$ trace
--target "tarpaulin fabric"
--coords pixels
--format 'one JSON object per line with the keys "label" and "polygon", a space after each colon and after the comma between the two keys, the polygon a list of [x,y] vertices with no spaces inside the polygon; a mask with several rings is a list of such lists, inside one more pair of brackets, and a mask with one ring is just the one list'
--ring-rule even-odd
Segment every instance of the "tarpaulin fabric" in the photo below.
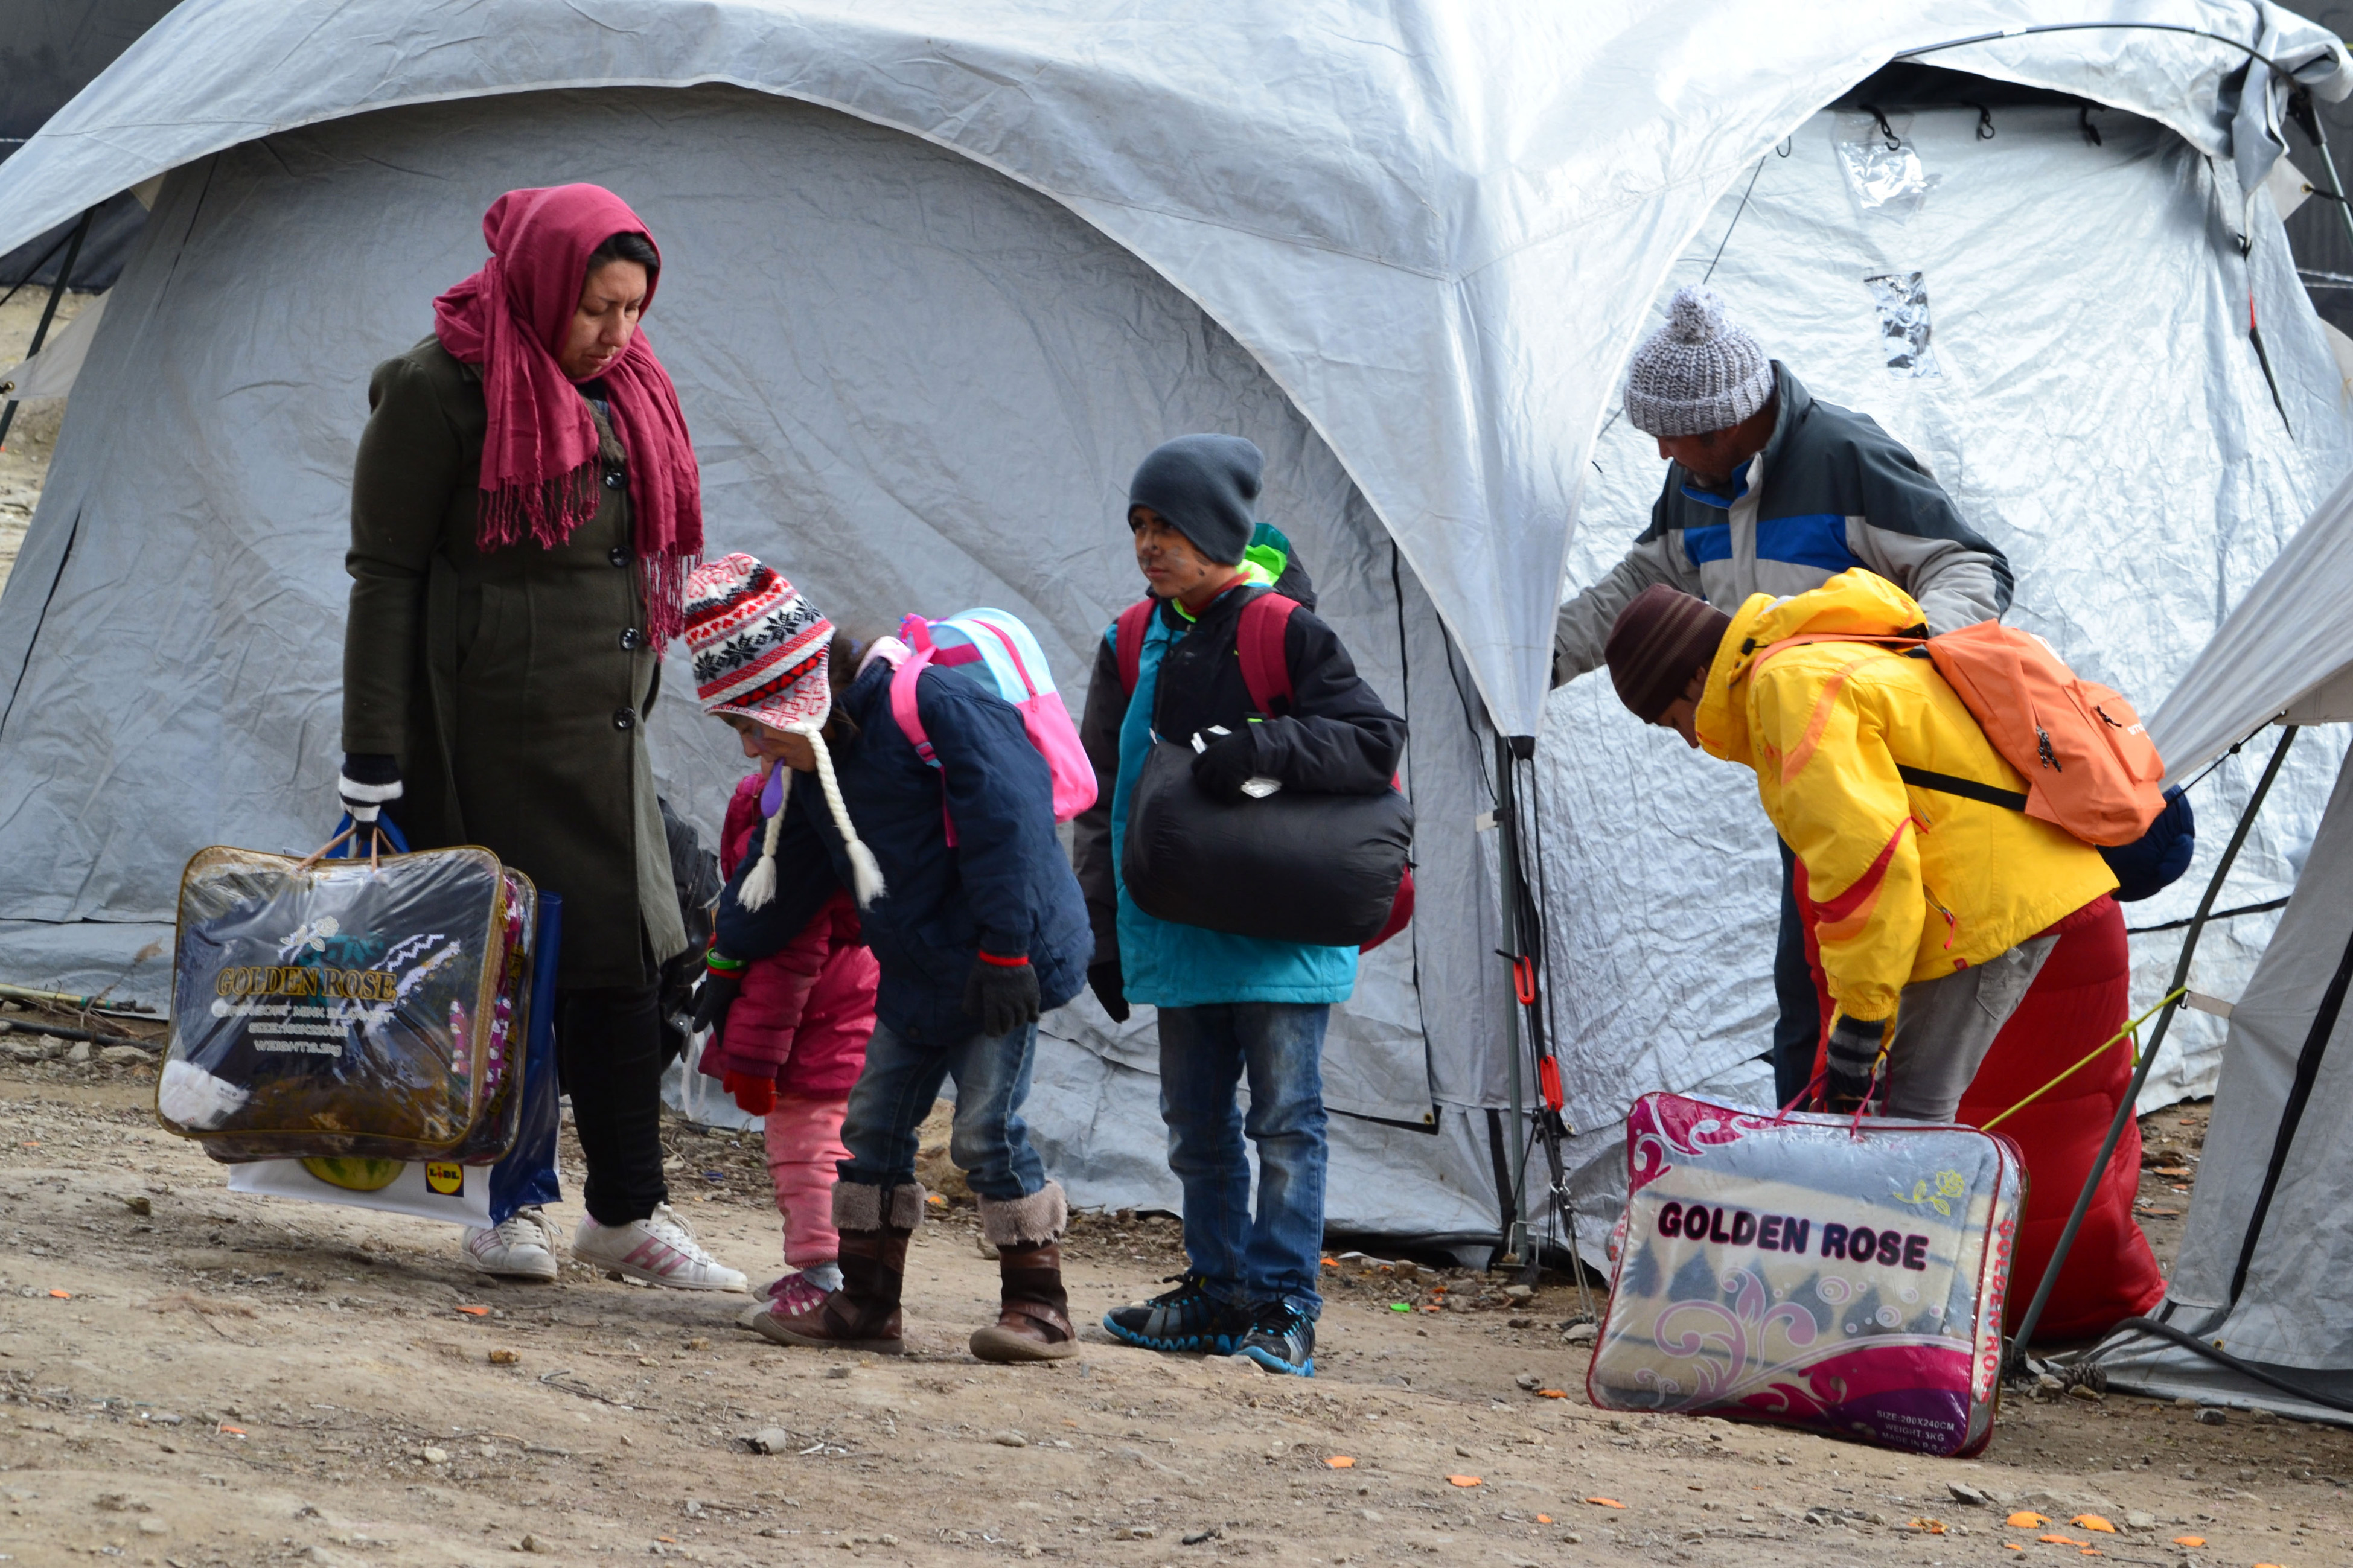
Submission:
{"label": "tarpaulin fabric", "polygon": [[[1662,465],[1610,413],[1622,359],[1673,284],[1705,276],[1822,396],[1870,412],[1924,457],[1977,525],[2028,567],[2017,614],[2071,660],[2146,703],[2345,465],[2338,376],[2263,201],[2240,258],[2221,87],[2244,54],[2213,39],[2127,28],[2014,37],[1933,58],[2150,116],[2042,110],[1916,116],[1908,166],[1865,173],[1887,202],[1862,207],[1827,102],[1895,49],[2033,20],[2025,3],[1818,9],[1725,0],[1563,15],[1527,5],[1134,11],[1075,3],[983,13],[931,0],[877,19],[839,5],[509,0],[380,9],[199,0],[0,169],[0,229],[67,219],[111,185],[173,170],[75,392],[42,505],[0,607],[0,963],[9,973],[157,998],[173,878],[203,842],[284,842],[331,800],[347,485],[369,367],[426,331],[431,287],[478,263],[480,211],[503,189],[577,176],[619,191],[661,235],[669,265],[652,323],[695,432],[715,546],[761,552],[869,630],[985,599],[1022,616],[1074,695],[1101,631],[1137,591],[1121,518],[1134,461],[1166,437],[1208,428],[1248,436],[1270,457],[1262,506],[1317,563],[1323,614],[1414,731],[1404,764],[1422,919],[1366,960],[1325,1056],[1335,1150],[1333,1223],[1441,1237],[1496,1235],[1511,1031],[1497,903],[1485,697],[1507,729],[1532,729],[1566,541],[1575,584],[1617,558],[1649,510]],[[1636,1089],[1753,1082],[1769,1017],[1773,846],[1736,777],[1660,753],[1591,680],[1550,698],[1538,795],[1556,1035],[1564,1044],[1579,1205],[1607,1215],[1618,1122]],[[1151,1009],[1114,1026],[1086,996],[1048,1020],[1033,1124],[1073,1193],[1167,1206]],[[711,830],[740,765],[723,731],[670,700],[648,715],[665,792]],[[2292,762],[2233,890],[2280,882],[2334,759],[2318,744]],[[2105,0],[2084,18],[2171,19],[2251,39],[2273,7]],[[2174,1030],[2153,1093],[2203,1082],[2215,1040],[2202,1017]],[[2261,944],[2260,919],[2206,939],[2221,986]],[[2241,759],[2200,788],[2200,806],[2230,815],[2253,777]],[[2288,418],[2279,418],[2244,331],[2252,291]],[[2163,979],[2178,936],[2136,938],[2140,974]],[[136,750],[111,719],[140,691],[155,719]],[[2187,914],[2198,871],[2136,919]]]}
{"label": "tarpaulin fabric", "polygon": [[390,12],[329,0],[194,0],[151,30],[0,169],[1,250],[122,188],[236,144],[375,109],[594,83],[683,86],[722,80],[835,108],[938,142],[1050,195],[1145,261],[1239,338],[1330,444],[1422,578],[1504,733],[1536,732],[1556,594],[1590,444],[1653,290],[1715,201],[1757,155],[1899,51],[1983,39],[1936,54],[1936,64],[2082,94],[2161,121],[2207,154],[2229,157],[2236,121],[2268,127],[2277,110],[2225,95],[2256,45],[2283,68],[2256,84],[2258,97],[2307,84],[2332,100],[2353,89],[2353,64],[2326,31],[2263,0],[2100,0],[2070,20],[2125,26],[2055,35],[2005,37],[2044,17],[2030,0],[1916,0],[1831,6],[1729,0],[1620,0],[1601,12],[1534,3],[1413,4],[1371,12],[1343,0],[1273,8],[1234,3],[1137,9],[1113,0],[1040,0],[979,10],[958,0],[913,0],[880,13],[853,0],[621,0],[592,8],[544,0],[444,0]]}
{"label": "tarpaulin fabric", "polygon": [[[2176,762],[2164,715],[2200,647],[2353,463],[2343,384],[2276,223],[2259,199],[2253,250],[2243,258],[2217,215],[2232,209],[2226,171],[2149,121],[2094,110],[2095,147],[2073,106],[1996,106],[1989,141],[1973,107],[1890,112],[1926,191],[1908,217],[1862,203],[1847,155],[1886,146],[1871,116],[1826,111],[1752,163],[1670,273],[1653,317],[1674,286],[1704,279],[1820,399],[1867,413],[1916,454],[1971,526],[2007,552],[2018,580],[2007,623],[2045,637],[2073,668],[2130,697]],[[1778,858],[1750,780],[1632,721],[1603,681],[1589,677],[1553,693],[1540,752],[1556,1019],[1577,1126],[1614,1121],[1619,1087],[1719,1072],[1768,1047]],[[2222,908],[2287,894],[2346,746],[2340,731],[2300,739],[2233,872]],[[1665,470],[1653,442],[1620,420],[1604,432],[1570,550],[1570,591],[1609,571],[1647,523]],[[2188,874],[2128,913],[2131,926],[2164,926],[2189,916],[2264,763],[2267,742],[2230,759],[2192,795],[2205,832]],[[2141,1101],[2142,1110],[2211,1090],[2223,1032],[2220,1018],[2190,1013],[2176,1018]],[[2194,983],[2215,995],[2234,996],[2263,951],[2274,916],[2255,915],[2210,926],[2200,945]],[[1918,270],[1936,373],[1922,375],[1882,331],[1872,278]],[[2136,1013],[2161,996],[2183,937],[2180,928],[2132,937]],[[2327,637],[2343,616],[2319,610],[2278,617],[2274,636]],[[2251,295],[2281,407],[2247,332]],[[2343,549],[2335,584],[2353,584],[2353,549]],[[2316,582],[2310,605],[2338,603]]]}

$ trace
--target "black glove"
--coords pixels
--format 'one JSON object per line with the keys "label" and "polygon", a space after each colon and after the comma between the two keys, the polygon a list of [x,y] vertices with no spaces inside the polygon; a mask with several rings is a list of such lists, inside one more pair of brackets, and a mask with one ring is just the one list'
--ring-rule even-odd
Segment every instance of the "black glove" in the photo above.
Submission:
{"label": "black glove", "polygon": [[342,805],[356,824],[375,824],[385,803],[401,798],[404,790],[396,759],[389,754],[345,753],[338,783]]}
{"label": "black glove", "polygon": [[1196,755],[1191,773],[1197,786],[1215,799],[1230,805],[1244,799],[1242,784],[1259,773],[1255,736],[1246,723],[1242,729],[1210,742],[1204,750]]}
{"label": "black glove", "polygon": [[1861,1020],[1841,1015],[1832,1028],[1827,1045],[1827,1069],[1824,1089],[1825,1103],[1831,1111],[1852,1112],[1862,1109],[1872,1089],[1873,1073],[1880,1054],[1885,1020]]}
{"label": "black glove", "polygon": [[723,1036],[725,1019],[742,987],[742,973],[709,968],[695,992],[695,1005],[692,1023],[694,1033],[712,1031],[716,1038]]}
{"label": "black glove", "polygon": [[1114,957],[1091,965],[1087,972],[1088,984],[1106,1013],[1114,1023],[1124,1024],[1130,1018],[1131,1010],[1124,993],[1124,974],[1120,959]]}
{"label": "black glove", "polygon": [[1018,1026],[1036,1023],[1040,1016],[1040,994],[1036,973],[1026,956],[1016,962],[996,962],[984,953],[977,955],[965,989],[962,1010],[979,1020],[983,1034],[993,1038],[1011,1033]]}

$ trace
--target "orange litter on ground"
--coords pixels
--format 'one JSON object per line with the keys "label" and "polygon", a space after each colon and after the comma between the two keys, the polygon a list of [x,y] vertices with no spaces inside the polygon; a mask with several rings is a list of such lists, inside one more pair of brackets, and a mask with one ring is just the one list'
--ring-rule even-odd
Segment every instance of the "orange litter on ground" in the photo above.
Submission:
{"label": "orange litter on ground", "polygon": [[1483,1484],[1482,1479],[1476,1476],[1465,1475],[1453,1475],[1446,1478],[1451,1485],[1460,1488],[1473,1488]]}
{"label": "orange litter on ground", "polygon": [[2173,1543],[2189,1548],[2199,1548],[2206,1545],[2206,1538],[2191,1535],[2187,1535],[2180,1537],[2173,1538]]}
{"label": "orange litter on ground", "polygon": [[1922,1517],[1915,1517],[1909,1521],[1907,1528],[1931,1534],[1941,1535],[1947,1533],[1947,1526],[1941,1521],[1931,1518]]}
{"label": "orange litter on ground", "polygon": [[2099,1549],[2088,1546],[2080,1549],[2079,1555],[2100,1555],[2104,1554]]}
{"label": "orange litter on ground", "polygon": [[2004,1549],[2022,1552],[2024,1549],[2022,1545],[2015,1542],[2003,1542]]}
{"label": "orange litter on ground", "polygon": [[2028,1529],[2039,1528],[2051,1522],[2047,1517],[2030,1510],[2022,1510],[2010,1514],[2006,1521],[2006,1524],[2012,1528]]}
{"label": "orange litter on ground", "polygon": [[1584,1501],[1589,1504],[1621,1510],[1628,1506],[1621,1502],[1606,1497],[1595,1496],[1585,1498]]}
{"label": "orange litter on ground", "polygon": [[248,1436],[246,1430],[240,1427],[225,1424],[217,1424],[216,1428],[216,1433],[237,1436],[241,1437]]}
{"label": "orange litter on ground", "polygon": [[479,1317],[487,1316],[490,1310],[486,1306],[473,1305],[459,1305],[455,1310],[465,1315]]}
{"label": "orange litter on ground", "polygon": [[2085,1513],[2072,1517],[2071,1521],[2074,1526],[2096,1532],[2116,1533],[2116,1526],[2105,1517],[2092,1513]]}
{"label": "orange litter on ground", "polygon": [[59,1289],[52,1289],[47,1292],[51,1298],[62,1300],[72,1300],[71,1292]]}
{"label": "orange litter on ground", "polygon": [[2061,1534],[2046,1533],[2036,1538],[2042,1542],[2056,1544],[2063,1544],[2081,1547],[2086,1543]]}
{"label": "orange litter on ground", "polygon": [[1353,1457],[1345,1456],[1332,1456],[1325,1460],[1327,1467],[1336,1469],[1342,1469],[1353,1468],[1356,1462]]}
{"label": "orange litter on ground", "polygon": [[1539,1397],[1553,1399],[1560,1399],[1567,1397],[1565,1390],[1554,1389],[1540,1389],[1536,1391]]}
{"label": "orange litter on ground", "polygon": [[1540,1513],[1535,1516],[1537,1522],[1544,1524],[1551,1524],[1555,1522],[1551,1516]]}

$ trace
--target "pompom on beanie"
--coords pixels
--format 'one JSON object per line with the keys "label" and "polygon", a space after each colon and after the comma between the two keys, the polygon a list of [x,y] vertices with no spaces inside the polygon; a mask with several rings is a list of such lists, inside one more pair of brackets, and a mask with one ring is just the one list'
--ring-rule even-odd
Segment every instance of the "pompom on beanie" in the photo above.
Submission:
{"label": "pompom on beanie", "polygon": [[1674,700],[1683,695],[1694,672],[1709,666],[1731,625],[1731,616],[1699,598],[1663,584],[1652,584],[1626,605],[1616,618],[1604,647],[1612,683],[1625,706],[1645,723],[1654,722]]}
{"label": "pompom on beanie", "polygon": [[[738,715],[777,731],[807,736],[814,751],[817,778],[852,867],[855,898],[862,909],[886,889],[879,865],[856,831],[843,801],[822,731],[832,709],[828,663],[835,626],[789,582],[754,558],[738,552],[697,568],[685,582],[684,637],[691,655],[699,698],[711,715]],[[790,774],[778,761],[760,803],[767,819],[760,859],[736,893],[742,908],[755,910],[774,900],[776,878],[775,858]]]}
{"label": "pompom on beanie", "polygon": [[1773,395],[1776,382],[1771,363],[1757,337],[1726,321],[1721,298],[1709,289],[1686,285],[1672,296],[1666,322],[1640,344],[1630,365],[1623,403],[1628,418],[1637,428],[1654,437],[1686,437],[1729,428],[1762,409]]}
{"label": "pompom on beanie", "polygon": [[1257,529],[1253,505],[1261,493],[1263,459],[1261,450],[1247,438],[1229,435],[1201,434],[1177,437],[1156,447],[1141,462],[1130,483],[1130,507],[1145,506],[1164,518],[1211,561],[1224,564],[1239,564]]}

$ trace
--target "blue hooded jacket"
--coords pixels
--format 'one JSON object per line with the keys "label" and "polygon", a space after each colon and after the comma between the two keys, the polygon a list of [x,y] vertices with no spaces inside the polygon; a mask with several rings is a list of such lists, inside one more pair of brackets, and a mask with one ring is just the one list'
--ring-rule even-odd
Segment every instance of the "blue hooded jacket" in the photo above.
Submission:
{"label": "blue hooded jacket", "polygon": [[[1000,956],[1028,955],[1038,975],[1042,1008],[1062,1005],[1080,990],[1093,943],[1080,889],[1057,837],[1048,766],[1028,737],[1020,713],[965,668],[929,667],[917,678],[917,708],[942,767],[928,766],[911,745],[891,710],[892,666],[878,658],[836,700],[860,732],[832,752],[838,784],[851,820],[882,870],[888,889],[862,914],[864,938],[881,967],[877,1015],[892,1034],[911,1042],[949,1046],[977,1032],[978,1022],[962,1010],[965,984],[980,948]],[[837,889],[852,886],[847,853],[813,775],[795,775],[777,843],[777,895],[758,911],[743,910],[736,893],[758,856],[747,856],[720,901],[716,946],[728,957],[747,960],[769,955],[789,942]],[[958,845],[946,844],[947,818],[954,821]]]}

